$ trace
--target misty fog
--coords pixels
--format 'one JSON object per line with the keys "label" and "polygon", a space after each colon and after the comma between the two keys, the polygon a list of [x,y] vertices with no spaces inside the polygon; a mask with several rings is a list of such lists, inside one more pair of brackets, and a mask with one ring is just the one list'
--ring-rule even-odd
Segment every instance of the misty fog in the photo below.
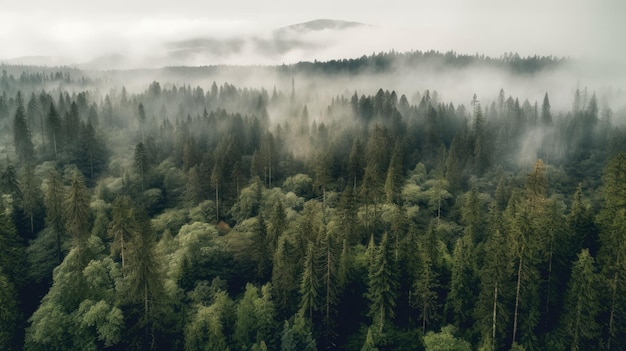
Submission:
{"label": "misty fog", "polygon": [[112,0],[105,2],[22,0],[2,5],[0,24],[0,349],[53,350],[81,349],[98,350],[433,350],[442,345],[459,350],[617,350],[626,348],[626,235],[626,52],[618,37],[624,31],[624,1],[531,1],[510,3],[496,0],[379,3],[374,1],[257,2],[143,1]]}

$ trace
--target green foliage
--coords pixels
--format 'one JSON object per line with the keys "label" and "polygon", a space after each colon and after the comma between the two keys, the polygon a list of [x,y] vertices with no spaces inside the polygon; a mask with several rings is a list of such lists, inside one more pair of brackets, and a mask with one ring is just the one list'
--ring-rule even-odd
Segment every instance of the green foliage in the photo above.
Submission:
{"label": "green foliage", "polygon": [[82,173],[74,172],[71,185],[67,193],[64,202],[65,214],[65,225],[67,230],[72,237],[79,256],[81,261],[86,260],[85,254],[86,245],[89,235],[89,198],[88,191],[85,185]]}
{"label": "green foliage", "polygon": [[455,337],[455,328],[451,326],[447,326],[442,328],[439,333],[429,332],[423,337],[426,351],[471,351],[472,349],[471,344],[464,340]]}
{"label": "green foliage", "polygon": [[271,295],[271,285],[264,285],[261,290],[262,295],[257,288],[248,283],[244,296],[237,306],[237,318],[234,329],[233,338],[238,349],[242,350],[253,349],[256,344],[258,348],[262,344],[266,346],[274,344],[274,336],[276,332],[275,317],[275,310]]}
{"label": "green foliage", "polygon": [[17,109],[14,118],[13,128],[14,134],[14,145],[17,158],[18,164],[25,165],[33,162],[35,157],[34,146],[33,147],[31,132],[28,126],[28,122],[26,118],[26,111],[24,107],[24,102],[20,91],[18,92],[16,97]]}
{"label": "green foliage", "polygon": [[307,246],[306,253],[304,260],[304,265],[300,282],[300,293],[302,297],[301,299],[299,313],[300,314],[309,318],[313,318],[313,312],[318,310],[319,306],[320,293],[320,289],[318,277],[318,271],[316,247],[313,242],[309,242]]}
{"label": "green foliage", "polygon": [[[504,349],[623,348],[625,339],[626,225],[624,131],[610,119],[621,120],[622,111],[611,112],[603,97],[579,90],[572,111],[552,109],[546,92],[541,110],[538,103],[507,95],[502,91],[492,105],[475,97],[470,108],[443,101],[436,91],[411,92],[411,96],[388,90],[332,96],[328,104],[306,80],[307,92],[275,90],[214,84],[208,89],[164,81],[131,91],[114,83],[128,78],[66,68],[19,74],[24,68],[4,66],[8,73],[0,76],[0,141],[17,166],[2,161],[0,176],[0,348],[36,350],[75,349],[197,349],[268,350],[361,349],[400,350],[435,349]],[[464,67],[473,63],[514,72],[533,72],[560,63],[556,59],[507,55],[499,59],[465,55],[415,52],[379,54],[352,60],[251,68],[249,72],[274,72],[279,81],[308,72],[387,72],[393,59],[410,66]],[[181,82],[215,70],[208,68],[169,68],[167,76]],[[432,332],[449,322],[459,331],[448,328]],[[241,68],[223,67],[225,75]],[[31,96],[26,110],[21,96]]]}
{"label": "green foliage", "polygon": [[387,233],[386,232],[383,236],[379,245],[373,248],[371,266],[369,267],[367,296],[370,302],[369,311],[368,316],[371,318],[375,333],[382,333],[386,324],[394,318],[395,314],[394,309],[396,306],[398,283],[395,277],[395,269],[393,263],[393,256]]}
{"label": "green foliage", "polygon": [[375,344],[374,336],[373,335],[372,328],[368,328],[367,335],[361,351],[378,351],[378,349]]}
{"label": "green foliage", "polygon": [[425,333],[427,325],[430,322],[437,316],[436,312],[439,304],[439,297],[436,290],[439,286],[439,280],[437,266],[440,254],[433,221],[431,223],[427,232],[418,242],[417,252],[418,256],[418,262],[414,276],[411,294],[415,297],[412,301],[414,305],[419,311],[419,320],[421,321],[422,333]]}
{"label": "green foliage", "polygon": [[572,275],[565,296],[565,312],[561,323],[564,336],[563,344],[568,344],[571,350],[576,350],[598,348],[597,340],[599,335],[599,326],[596,320],[600,310],[598,295],[600,291],[601,285],[599,277],[596,272],[594,258],[590,256],[589,251],[585,249],[578,255],[578,259],[574,264],[572,270]]}
{"label": "green foliage", "polygon": [[231,327],[233,308],[233,303],[228,296],[227,293],[222,291],[215,296],[214,301],[210,306],[198,306],[197,311],[192,315],[190,320],[185,329],[185,350],[202,350],[211,351],[215,350],[224,351],[230,350],[225,332],[226,329]]}
{"label": "green foliage", "polygon": [[0,348],[10,350],[15,344],[15,339],[17,328],[17,323],[19,315],[17,295],[14,285],[9,281],[5,275],[0,272]]}
{"label": "green foliage", "polygon": [[282,332],[280,351],[313,351],[317,350],[315,338],[313,338],[310,326],[302,315],[299,313],[295,315],[291,324],[287,321],[285,321]]}

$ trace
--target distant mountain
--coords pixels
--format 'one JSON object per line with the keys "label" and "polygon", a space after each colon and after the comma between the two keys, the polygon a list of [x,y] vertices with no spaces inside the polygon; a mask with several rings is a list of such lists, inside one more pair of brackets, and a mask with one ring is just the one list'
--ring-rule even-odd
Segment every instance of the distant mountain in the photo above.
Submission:
{"label": "distant mountain", "polygon": [[3,63],[9,65],[15,65],[38,66],[50,66],[48,67],[65,65],[69,62],[63,59],[58,57],[44,56],[24,56],[15,58],[0,60]]}
{"label": "distant mountain", "polygon": [[350,30],[372,26],[362,23],[349,21],[326,19],[317,19],[310,21],[291,25],[264,32],[246,35],[241,34],[223,38],[217,38],[209,34],[183,38],[162,43],[158,49],[150,52],[144,52],[130,56],[124,53],[112,52],[77,62],[73,60],[54,57],[34,56],[17,58],[0,61],[12,65],[54,66],[69,65],[83,69],[110,69],[153,68],[172,66],[201,66],[219,64],[254,64],[273,64],[283,62],[287,56],[291,62],[294,57],[301,58],[316,57],[318,52],[326,51],[338,46],[342,41],[337,38],[352,37],[356,34]]}
{"label": "distant mountain", "polygon": [[350,28],[368,26],[368,25],[362,23],[349,21],[326,19],[318,19],[307,22],[295,24],[288,26],[279,28],[274,31],[277,34],[281,34],[288,31],[305,32],[310,31],[333,30],[342,30]]}

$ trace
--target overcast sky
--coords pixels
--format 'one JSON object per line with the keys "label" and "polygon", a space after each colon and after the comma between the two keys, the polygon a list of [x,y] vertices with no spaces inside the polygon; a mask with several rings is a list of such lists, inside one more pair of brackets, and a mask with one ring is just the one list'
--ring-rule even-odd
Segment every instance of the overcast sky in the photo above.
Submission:
{"label": "overcast sky", "polygon": [[324,59],[331,55],[355,57],[376,51],[399,50],[453,50],[463,53],[482,53],[496,57],[505,52],[518,52],[523,55],[539,54],[626,61],[624,38],[626,27],[622,18],[626,12],[626,0],[529,0],[523,1],[493,0],[437,0],[423,1],[323,0],[301,1],[287,0],[261,1],[151,0],[147,1],[113,0],[100,1],[66,0],[55,2],[47,0],[21,0],[3,2],[0,14],[0,59],[37,55],[63,57],[75,60],[85,60],[110,53],[139,54],[158,49],[164,42],[203,37],[231,38],[246,35],[261,36],[275,28],[321,18],[363,22],[377,27],[354,39],[343,38],[332,43],[333,50],[320,51],[319,57],[313,52],[285,57],[282,61]]}

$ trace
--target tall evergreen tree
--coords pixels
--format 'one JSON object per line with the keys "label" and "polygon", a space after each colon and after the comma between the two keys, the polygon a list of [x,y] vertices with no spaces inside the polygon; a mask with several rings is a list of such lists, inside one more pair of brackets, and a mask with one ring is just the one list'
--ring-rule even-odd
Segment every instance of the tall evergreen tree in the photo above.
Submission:
{"label": "tall evergreen tree", "polygon": [[607,162],[604,172],[602,193],[604,202],[603,207],[599,213],[597,220],[601,226],[600,237],[601,244],[598,259],[602,266],[602,273],[609,289],[609,302],[607,306],[609,318],[606,328],[607,339],[606,344],[607,349],[618,349],[624,346],[624,335],[626,335],[626,305],[623,292],[626,291],[626,238],[623,231],[626,226],[626,154],[620,153]]}
{"label": "tall evergreen tree", "polygon": [[508,251],[507,238],[503,233],[504,227],[497,204],[495,202],[490,205],[490,216],[488,235],[484,250],[484,263],[480,271],[480,291],[474,312],[478,330],[481,334],[482,343],[486,350],[495,350],[500,348],[503,343],[506,334],[509,317],[509,310],[506,302],[509,292],[509,280],[512,275],[512,266]]}
{"label": "tall evergreen tree", "polygon": [[593,257],[589,255],[589,251],[585,249],[578,256],[578,260],[573,264],[571,278],[565,296],[565,308],[562,322],[562,326],[564,333],[564,342],[568,344],[571,350],[576,350],[599,349],[598,339],[599,333],[599,327],[596,319],[600,311],[600,304],[599,293],[601,286],[598,274],[596,272]]}
{"label": "tall evergreen tree", "polygon": [[132,206],[130,197],[126,196],[119,196],[114,201],[111,212],[111,221],[109,222],[108,235],[112,238],[111,253],[115,254],[119,252],[121,260],[122,269],[126,269],[126,254],[132,235],[134,228],[134,210]]}
{"label": "tall evergreen tree", "polygon": [[82,173],[75,171],[72,180],[72,182],[64,200],[65,216],[65,225],[68,232],[73,237],[74,245],[77,249],[77,255],[80,264],[86,264],[87,254],[87,242],[90,234],[89,227],[90,214],[89,209],[89,203],[90,201],[88,191],[85,185]]}
{"label": "tall evergreen tree", "polygon": [[137,341],[143,349],[156,349],[154,342],[161,328],[159,317],[164,307],[163,302],[164,296],[161,260],[156,250],[156,237],[146,213],[138,209],[133,219],[133,233],[128,243],[127,258],[127,277],[129,284],[129,293],[126,297],[128,302],[135,306],[137,322],[132,329],[141,338]]}
{"label": "tall evergreen tree", "polygon": [[375,249],[373,253],[373,261],[369,268],[367,297],[370,302],[368,315],[372,320],[375,331],[379,334],[383,332],[386,324],[392,320],[395,316],[396,299],[398,294],[398,283],[396,280],[394,264],[392,252],[387,233],[384,233],[380,243]]}
{"label": "tall evergreen tree", "polygon": [[541,121],[544,126],[551,126],[553,122],[552,119],[551,110],[551,106],[549,100],[548,94],[546,91],[543,101],[542,106]]}
{"label": "tall evergreen tree", "polygon": [[34,148],[32,141],[31,133],[26,118],[26,114],[22,97],[21,92],[18,92],[16,98],[17,109],[15,114],[13,126],[14,136],[14,145],[18,163],[21,164],[27,164],[33,162],[35,157]]}
{"label": "tall evergreen tree", "polygon": [[45,219],[46,225],[54,234],[56,245],[56,252],[59,264],[62,260],[62,242],[65,231],[65,226],[63,210],[63,202],[65,195],[65,190],[60,175],[55,170],[51,170],[48,175],[45,182],[44,199],[44,204],[46,211],[46,217]]}
{"label": "tall evergreen tree", "polygon": [[438,240],[436,234],[434,221],[431,221],[426,234],[418,240],[418,245],[417,250],[418,260],[417,271],[412,285],[413,289],[411,293],[413,297],[412,302],[419,312],[419,318],[421,322],[421,328],[423,335],[426,331],[427,324],[433,320],[436,316],[438,305],[438,294],[436,290],[439,286],[439,279],[436,265],[437,265],[439,258]]}
{"label": "tall evergreen tree", "polygon": [[466,235],[458,239],[454,247],[453,256],[453,262],[450,285],[450,290],[447,298],[446,309],[452,314],[455,326],[460,330],[468,330],[471,326],[471,313],[474,307],[475,299],[477,295],[477,280],[472,253],[474,249],[469,236]]}
{"label": "tall evergreen tree", "polygon": [[41,193],[40,192],[40,187],[35,177],[34,168],[31,164],[26,164],[22,170],[22,173],[20,185],[22,190],[22,205],[25,215],[29,218],[30,230],[31,235],[35,235],[35,217],[39,209]]}
{"label": "tall evergreen tree", "polygon": [[313,241],[309,241],[306,250],[306,254],[304,258],[304,265],[300,282],[300,289],[301,299],[299,313],[303,316],[307,316],[310,320],[313,316],[313,312],[318,310],[319,306],[320,290],[318,277],[319,273],[318,271],[319,267],[317,260],[317,248]]}
{"label": "tall evergreen tree", "polygon": [[58,159],[59,145],[60,147],[61,141],[62,131],[61,120],[57,111],[53,103],[51,103],[49,111],[46,118],[46,127],[49,139],[52,144],[52,151],[53,149],[55,159]]}

